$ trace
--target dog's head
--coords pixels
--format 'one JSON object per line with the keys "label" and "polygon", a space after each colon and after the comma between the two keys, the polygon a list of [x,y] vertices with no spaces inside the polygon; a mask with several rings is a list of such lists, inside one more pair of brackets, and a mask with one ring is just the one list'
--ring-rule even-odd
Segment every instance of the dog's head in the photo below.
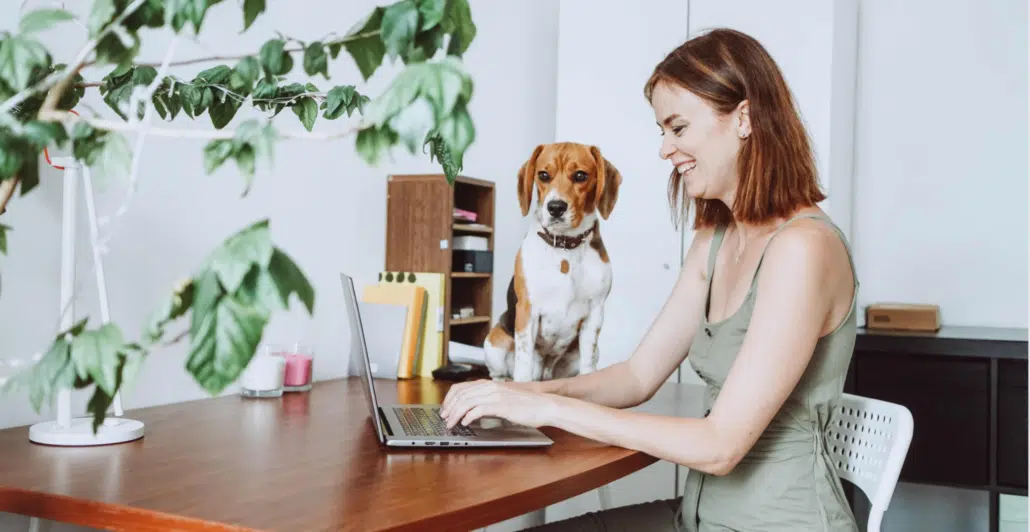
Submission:
{"label": "dog's head", "polygon": [[598,213],[606,220],[614,208],[622,178],[620,172],[602,156],[598,147],[576,143],[563,142],[538,145],[519,170],[518,195],[523,216],[529,214],[535,189],[538,200],[534,214],[543,226],[554,233],[574,232],[578,228],[591,226]]}

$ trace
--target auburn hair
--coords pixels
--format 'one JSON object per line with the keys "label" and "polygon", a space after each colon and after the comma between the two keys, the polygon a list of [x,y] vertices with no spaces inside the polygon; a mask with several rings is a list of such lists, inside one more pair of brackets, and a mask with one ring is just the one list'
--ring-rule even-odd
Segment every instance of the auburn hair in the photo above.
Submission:
{"label": "auburn hair", "polygon": [[[695,213],[693,227],[697,229],[727,224],[735,220],[748,223],[763,223],[776,218],[788,216],[800,208],[813,205],[827,198],[819,187],[816,165],[811,143],[790,90],[778,66],[764,47],[754,38],[736,30],[717,28],[690,39],[669,53],[655,68],[645,85],[644,94],[650,103],[656,84],[663,82],[680,86],[702,98],[720,114],[730,113],[744,100],[748,100],[751,133],[740,149],[737,162],[739,182],[732,212],[719,200],[694,198]],[[688,206],[679,200],[683,190],[682,176],[674,169],[670,175],[668,194],[676,225],[687,216]]]}

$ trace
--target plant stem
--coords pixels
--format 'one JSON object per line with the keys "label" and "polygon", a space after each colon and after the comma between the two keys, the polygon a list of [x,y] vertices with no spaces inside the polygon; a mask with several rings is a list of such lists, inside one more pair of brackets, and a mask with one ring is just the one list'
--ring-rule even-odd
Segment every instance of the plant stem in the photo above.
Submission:
{"label": "plant stem", "polygon": [[79,73],[86,64],[86,59],[102,39],[116,27],[120,25],[140,7],[147,0],[134,0],[113,22],[109,24],[93,39],[87,42],[79,53],[63,78],[49,92],[40,109],[38,117],[42,118],[55,109],[61,97],[70,85],[75,75]]}
{"label": "plant stem", "polygon": [[[150,127],[146,130],[148,135],[172,138],[182,138],[216,140],[221,139],[233,139],[237,131],[233,129],[211,130],[198,130],[163,128]],[[53,111],[47,115],[47,119],[52,120],[83,121],[97,129],[127,133],[139,131],[140,126],[124,122],[101,119],[75,115],[62,111]],[[289,132],[277,132],[277,138],[282,139],[309,140],[320,140],[324,141],[341,139],[355,134],[361,129],[357,126],[347,130],[328,133],[315,133],[303,131]]]}
{"label": "plant stem", "polygon": [[[48,116],[52,114],[64,92],[68,89],[73,79],[83,67],[89,54],[94,50],[98,43],[103,38],[139,8],[147,0],[134,0],[118,17],[93,39],[88,41],[76,56],[72,66],[64,72],[64,76],[49,91],[36,117],[43,120]],[[0,113],[5,112],[12,109],[31,94],[49,88],[60,74],[54,73],[35,86],[25,90],[6,101],[0,108]],[[7,204],[13,195],[14,188],[17,184],[17,179],[10,179],[0,185],[0,214],[5,212]]]}
{"label": "plant stem", "polygon": [[12,196],[19,182],[18,176],[4,181],[0,185],[0,216],[6,211],[6,205]]}
{"label": "plant stem", "polygon": [[[183,66],[216,61],[221,62],[238,61],[248,57],[256,56],[258,54],[241,54],[243,55],[217,56],[204,57],[178,61],[170,63],[170,66]],[[379,35],[382,30],[374,30],[367,32],[354,34],[334,41],[326,42],[326,46],[334,44],[345,44],[360,39]],[[287,53],[295,53],[304,51],[303,47],[290,47],[282,50]],[[145,66],[158,67],[161,63],[154,62],[134,63],[138,66]],[[90,66],[90,62],[83,66]]]}

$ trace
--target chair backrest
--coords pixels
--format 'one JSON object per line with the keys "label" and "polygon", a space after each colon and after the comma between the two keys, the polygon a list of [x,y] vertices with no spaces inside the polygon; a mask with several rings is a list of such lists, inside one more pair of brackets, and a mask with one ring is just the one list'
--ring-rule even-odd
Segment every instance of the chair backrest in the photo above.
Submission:
{"label": "chair backrest", "polygon": [[867,528],[871,532],[878,531],[885,512],[892,496],[912,438],[914,424],[911,412],[904,406],[880,400],[848,394],[843,394],[826,431],[826,443],[838,475],[861,489],[869,499],[871,505]]}

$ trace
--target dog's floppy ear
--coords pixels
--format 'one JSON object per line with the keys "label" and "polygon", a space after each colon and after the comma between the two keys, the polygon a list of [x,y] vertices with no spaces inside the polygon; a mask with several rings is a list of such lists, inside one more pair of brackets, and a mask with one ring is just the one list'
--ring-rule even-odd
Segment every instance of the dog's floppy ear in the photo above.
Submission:
{"label": "dog's floppy ear", "polygon": [[592,146],[590,150],[596,161],[597,173],[597,179],[595,187],[595,203],[599,212],[604,219],[608,218],[614,208],[618,194],[618,189],[622,181],[621,173],[606,159],[601,154],[599,148]]}
{"label": "dog's floppy ear", "polygon": [[536,171],[536,161],[543,149],[543,145],[538,145],[534,150],[529,159],[520,167],[517,184],[519,202],[523,217],[528,214],[532,200],[534,179]]}

